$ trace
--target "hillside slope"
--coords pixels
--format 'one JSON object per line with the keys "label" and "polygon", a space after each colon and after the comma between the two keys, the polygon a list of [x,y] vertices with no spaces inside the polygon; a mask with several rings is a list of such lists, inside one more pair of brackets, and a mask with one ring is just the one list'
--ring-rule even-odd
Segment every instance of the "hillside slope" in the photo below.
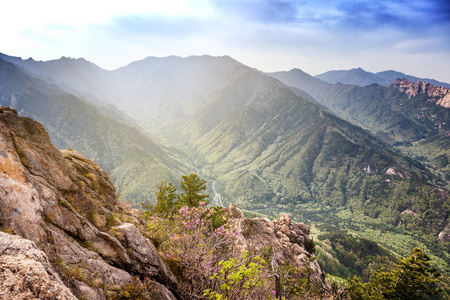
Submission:
{"label": "hillside slope", "polygon": [[420,93],[412,97],[394,85],[387,87],[376,85],[361,87],[355,85],[339,84],[328,84],[297,69],[287,72],[280,72],[269,74],[286,84],[305,91],[311,95],[320,103],[344,119],[373,132],[391,144],[400,143],[410,143],[444,133],[450,128],[446,121],[450,118],[450,111],[440,105],[436,105],[436,101],[431,101],[428,95]]}
{"label": "hillside slope", "polygon": [[[274,265],[289,267],[290,273],[279,272],[285,286],[298,288],[298,278],[308,278],[301,284],[311,299],[319,299],[330,295],[331,289],[314,255],[313,243],[309,236],[309,230],[305,224],[294,224],[288,215],[272,221],[265,218],[247,218],[233,205],[219,212],[227,216],[228,227],[210,228],[210,214],[203,215],[203,208],[186,206],[179,212],[175,209],[171,218],[154,215],[152,209],[145,213],[120,204],[109,175],[95,163],[73,150],[59,150],[51,144],[49,136],[42,125],[32,119],[19,116],[15,110],[0,105],[0,232],[0,298],[29,299],[77,299],[105,300],[110,299],[144,299],[148,300],[205,299],[205,290],[221,292],[217,269],[221,268],[226,272],[235,272],[225,267],[228,262],[251,260],[250,269],[254,259],[258,265],[257,272],[245,277],[235,285],[234,293],[246,294],[250,289],[242,283],[247,281],[252,293],[261,292],[254,299],[267,298],[275,288],[274,280],[268,274],[275,272]],[[153,243],[155,233],[161,237],[167,234],[167,239],[159,240],[158,249]],[[195,222],[196,218],[203,225],[192,228],[181,221]],[[297,295],[299,291],[288,289],[285,293]],[[253,282],[257,276],[263,287]],[[161,243],[169,244],[169,247],[161,247]],[[176,239],[170,238],[177,231]],[[217,278],[211,280],[213,273]]]}
{"label": "hillside slope", "polygon": [[449,194],[426,183],[434,177],[420,164],[399,154],[386,144],[379,141],[367,132],[344,121],[325,111],[303,98],[298,97],[286,87],[281,86],[274,79],[269,88],[270,92],[248,106],[230,120],[211,131],[193,144],[197,147],[200,154],[199,164],[209,175],[217,178],[217,185],[229,201],[236,201],[240,198],[246,200],[239,203],[249,209],[261,208],[266,206],[288,208],[295,214],[295,206],[304,203],[319,203],[324,206],[351,208],[373,218],[378,218],[395,225],[408,222],[401,213],[406,209],[411,209],[420,216],[432,210],[434,217],[429,218],[416,228],[418,234],[422,234],[420,227],[427,228],[427,235],[432,239],[438,235],[448,221],[448,211],[442,212],[437,208],[448,203]]}
{"label": "hillside slope", "polygon": [[[32,77],[24,73],[11,63],[0,60],[0,105],[5,105],[18,110],[21,115],[31,117],[40,122],[46,127],[53,141],[58,148],[72,148],[97,161],[104,168],[110,172],[117,182],[121,184],[121,192],[126,200],[146,201],[153,198],[156,185],[161,178],[176,179],[182,174],[187,173],[189,169],[180,159],[181,153],[173,149],[163,146],[151,139],[139,129],[126,123],[117,121],[100,112],[97,107],[40,80]],[[145,169],[140,168],[145,165]]]}

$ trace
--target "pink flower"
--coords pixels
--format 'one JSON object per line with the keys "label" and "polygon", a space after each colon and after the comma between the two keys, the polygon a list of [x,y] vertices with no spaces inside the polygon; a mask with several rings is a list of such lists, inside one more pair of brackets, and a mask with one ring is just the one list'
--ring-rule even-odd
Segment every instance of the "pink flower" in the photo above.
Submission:
{"label": "pink flower", "polygon": [[166,257],[169,258],[172,256],[170,254],[166,254]]}
{"label": "pink flower", "polygon": [[272,294],[275,295],[276,293],[276,291],[272,291]]}

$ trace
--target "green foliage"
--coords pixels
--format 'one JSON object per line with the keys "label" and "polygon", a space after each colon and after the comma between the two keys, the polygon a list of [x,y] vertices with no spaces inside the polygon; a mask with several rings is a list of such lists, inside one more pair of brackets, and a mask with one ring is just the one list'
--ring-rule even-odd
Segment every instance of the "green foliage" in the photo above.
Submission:
{"label": "green foliage", "polygon": [[315,271],[310,267],[308,259],[305,268],[303,269],[294,268],[290,263],[284,262],[280,267],[278,272],[280,277],[282,294],[286,299],[292,299],[301,295],[301,299],[306,299],[313,298],[317,296],[321,296],[323,292],[321,284],[310,279],[310,277]]}
{"label": "green foliage", "polygon": [[225,225],[229,219],[224,216],[225,212],[225,209],[221,207],[215,207],[213,212],[210,217],[212,228],[216,229],[221,227]]}
{"label": "green foliage", "polygon": [[267,278],[264,273],[264,269],[267,264],[264,259],[263,259],[258,256],[251,256],[248,251],[245,251],[240,260],[236,258],[231,258],[227,260],[218,262],[219,270],[213,274],[210,278],[213,282],[213,287],[220,287],[217,289],[208,289],[204,291],[204,295],[217,300],[226,299],[230,300],[245,299],[256,299],[255,295],[261,296],[262,290],[267,290]]}
{"label": "green foliage", "polygon": [[118,293],[119,299],[145,300],[150,299],[154,299],[158,293],[160,289],[155,289],[152,285],[153,281],[147,278],[141,282],[138,278],[134,277],[132,282],[127,282]]}
{"label": "green foliage", "polygon": [[197,174],[193,173],[189,176],[183,175],[180,184],[180,188],[183,192],[179,195],[177,205],[180,207],[186,205],[190,207],[198,207],[200,204],[200,202],[205,202],[207,205],[209,202],[209,194],[202,194],[203,191],[206,190],[206,181],[199,178]]}
{"label": "green foliage", "polygon": [[440,273],[430,266],[430,256],[418,248],[414,248],[411,253],[407,258],[400,258],[398,264],[391,272],[387,272],[383,269],[376,272],[371,276],[369,282],[365,283],[361,282],[361,279],[356,276],[348,280],[346,287],[351,298],[352,299],[429,299],[429,296],[438,294],[442,292],[437,286],[439,282]]}
{"label": "green foliage", "polygon": [[328,273],[343,278],[351,277],[355,275],[362,276],[363,280],[368,280],[370,276],[375,270],[388,265],[395,260],[395,257],[388,251],[381,247],[375,242],[362,238],[343,233],[329,233],[318,236],[319,240],[330,245],[335,258],[337,259],[342,267],[335,265],[332,260],[325,254],[321,252],[318,258],[321,262],[322,270]]}
{"label": "green foliage", "polygon": [[175,202],[177,198],[176,191],[176,187],[173,186],[172,183],[161,180],[161,181],[157,188],[156,195],[157,203],[155,207],[156,212],[168,216],[166,215],[172,214],[175,208]]}
{"label": "green foliage", "polygon": [[[205,289],[210,288],[210,282],[209,277],[220,260],[226,259],[232,254],[229,248],[230,240],[235,233],[233,233],[223,225],[217,228],[213,227],[213,218],[216,208],[206,208],[204,202],[201,202],[199,207],[191,207],[185,206],[167,217],[162,217],[153,210],[148,210],[144,215],[147,220],[147,236],[153,240],[161,253],[165,254],[163,258],[174,273],[179,278],[180,282],[179,294],[186,299],[195,296],[200,297]],[[223,214],[221,210],[216,219]]]}

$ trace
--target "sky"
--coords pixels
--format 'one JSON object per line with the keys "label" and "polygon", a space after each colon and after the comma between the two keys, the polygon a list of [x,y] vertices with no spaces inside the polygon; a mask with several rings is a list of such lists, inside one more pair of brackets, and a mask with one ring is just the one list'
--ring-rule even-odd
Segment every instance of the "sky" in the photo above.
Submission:
{"label": "sky", "polygon": [[281,71],[299,68],[313,76],[331,70],[344,70],[359,67],[371,72],[394,70],[419,77],[431,78],[450,83],[450,1],[446,0],[352,0],[156,0],[125,0],[119,1],[87,0],[34,0],[28,1],[16,0],[3,2],[0,11],[0,53],[38,60],[52,60],[62,56],[86,59],[106,69],[115,69],[149,56],[163,57],[173,55],[184,57],[194,55],[230,56],[244,64],[266,72]]}

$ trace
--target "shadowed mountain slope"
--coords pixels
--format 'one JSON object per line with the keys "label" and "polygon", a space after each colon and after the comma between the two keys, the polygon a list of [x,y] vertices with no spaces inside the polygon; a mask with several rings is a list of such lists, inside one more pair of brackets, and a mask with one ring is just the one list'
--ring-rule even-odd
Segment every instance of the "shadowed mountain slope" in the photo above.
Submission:
{"label": "shadowed mountain slope", "polygon": [[450,119],[450,110],[439,105],[427,95],[421,93],[412,97],[395,86],[384,87],[376,84],[364,87],[344,84],[329,84],[311,76],[298,69],[294,69],[288,72],[280,72],[269,74],[288,85],[305,91],[311,95],[320,103],[341,117],[355,124],[373,132],[386,141],[392,144],[401,143],[410,143],[444,133],[450,128],[448,124],[441,125]]}
{"label": "shadowed mountain slope", "polygon": [[182,154],[176,150],[162,146],[150,138],[137,128],[111,118],[100,112],[97,107],[40,80],[25,74],[10,63],[0,60],[0,105],[5,105],[18,110],[21,115],[31,117],[40,122],[46,127],[53,141],[58,148],[72,148],[76,149],[91,159],[96,159],[102,167],[109,171],[115,179],[120,181],[124,195],[129,200],[138,199],[142,201],[152,198],[155,187],[160,178],[167,178],[174,179],[187,172],[187,168],[179,158]]}

